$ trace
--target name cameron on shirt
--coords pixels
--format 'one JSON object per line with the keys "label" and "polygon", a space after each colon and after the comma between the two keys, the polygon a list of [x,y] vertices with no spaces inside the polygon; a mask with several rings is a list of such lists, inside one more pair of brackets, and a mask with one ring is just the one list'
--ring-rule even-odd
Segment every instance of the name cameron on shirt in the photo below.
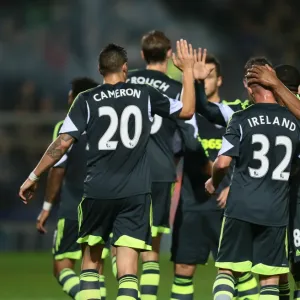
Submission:
{"label": "name cameron on shirt", "polygon": [[130,96],[138,98],[140,98],[141,94],[141,91],[136,89],[129,88],[127,89],[120,89],[112,90],[102,91],[93,95],[93,99],[96,101],[100,101],[104,99],[111,98],[117,98],[121,97]]}
{"label": "name cameron on shirt", "polygon": [[272,118],[269,118],[269,116],[266,116],[262,115],[257,117],[252,117],[248,119],[247,120],[251,128],[252,127],[253,127],[261,125],[275,125],[284,127],[290,130],[291,131],[295,131],[296,127],[295,123],[289,120],[289,119],[276,117]]}

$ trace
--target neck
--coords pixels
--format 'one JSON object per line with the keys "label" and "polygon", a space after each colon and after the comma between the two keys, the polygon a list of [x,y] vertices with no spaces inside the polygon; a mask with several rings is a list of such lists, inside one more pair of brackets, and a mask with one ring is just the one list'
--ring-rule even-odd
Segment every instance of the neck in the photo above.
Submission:
{"label": "neck", "polygon": [[146,69],[151,70],[159,71],[165,74],[167,73],[168,62],[167,60],[161,63],[156,63],[148,64],[146,68]]}
{"label": "neck", "polygon": [[277,103],[273,95],[255,95],[255,103]]}
{"label": "neck", "polygon": [[113,85],[118,83],[119,82],[125,82],[125,81],[123,73],[112,73],[114,74],[109,74],[105,76],[104,77],[104,84],[109,84]]}
{"label": "neck", "polygon": [[210,102],[219,103],[221,101],[218,91],[217,91],[212,95],[208,98],[209,103]]}

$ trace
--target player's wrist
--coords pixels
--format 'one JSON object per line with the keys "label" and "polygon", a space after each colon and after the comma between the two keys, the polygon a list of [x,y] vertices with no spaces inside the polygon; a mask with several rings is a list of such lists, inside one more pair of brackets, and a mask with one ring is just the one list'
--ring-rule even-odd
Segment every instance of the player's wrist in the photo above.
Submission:
{"label": "player's wrist", "polygon": [[183,69],[183,73],[192,74],[194,75],[194,70],[193,66],[184,66]]}
{"label": "player's wrist", "polygon": [[272,91],[276,94],[279,88],[279,91],[281,87],[285,85],[278,79],[276,80],[275,80],[272,82],[270,82],[270,86],[271,90],[274,90]]}
{"label": "player's wrist", "polygon": [[39,176],[38,176],[33,172],[32,171],[28,177],[31,181],[36,182],[39,180]]}
{"label": "player's wrist", "polygon": [[44,201],[43,206],[43,210],[48,211],[50,211],[52,207],[52,203],[48,202],[49,201]]}

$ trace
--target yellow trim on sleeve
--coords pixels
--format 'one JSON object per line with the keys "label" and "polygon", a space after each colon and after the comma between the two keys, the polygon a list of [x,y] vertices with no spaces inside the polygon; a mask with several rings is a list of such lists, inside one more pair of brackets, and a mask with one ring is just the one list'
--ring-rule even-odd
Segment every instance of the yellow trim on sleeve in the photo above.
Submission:
{"label": "yellow trim on sleeve", "polygon": [[54,141],[58,136],[59,130],[62,125],[64,121],[62,121],[64,120],[60,121],[56,124],[54,128],[52,140]]}

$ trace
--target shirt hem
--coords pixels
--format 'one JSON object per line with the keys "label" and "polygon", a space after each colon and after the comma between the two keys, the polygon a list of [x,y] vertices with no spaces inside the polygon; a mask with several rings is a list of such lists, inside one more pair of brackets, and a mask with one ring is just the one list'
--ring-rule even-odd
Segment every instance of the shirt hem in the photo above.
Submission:
{"label": "shirt hem", "polygon": [[114,200],[126,198],[135,196],[140,195],[147,194],[151,194],[151,190],[146,190],[148,191],[143,191],[134,193],[126,194],[114,197],[103,197],[101,194],[101,199],[99,196],[95,197],[94,195],[89,195],[84,193],[83,198],[87,198],[92,199],[99,200],[103,199],[108,200]]}
{"label": "shirt hem", "polygon": [[229,215],[225,213],[224,216],[230,218],[235,219],[246,222],[257,225],[272,227],[284,227],[288,226],[288,220],[286,223],[282,224],[277,224],[271,223],[273,224],[266,222],[262,222],[254,220],[249,220],[251,219],[245,218],[237,217],[233,215]]}

